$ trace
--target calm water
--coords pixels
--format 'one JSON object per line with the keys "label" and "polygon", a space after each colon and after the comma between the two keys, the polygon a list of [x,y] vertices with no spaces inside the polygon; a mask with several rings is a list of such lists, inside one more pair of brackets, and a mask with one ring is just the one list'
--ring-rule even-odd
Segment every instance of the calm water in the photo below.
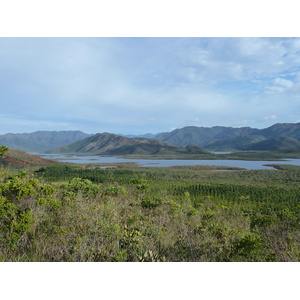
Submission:
{"label": "calm water", "polygon": [[50,154],[41,154],[40,156],[45,158],[52,159],[57,159],[62,162],[68,162],[84,164],[97,163],[113,163],[132,162],[136,163],[140,166],[149,167],[162,167],[179,166],[188,165],[186,166],[195,165],[222,166],[236,167],[243,168],[248,170],[259,169],[274,169],[270,167],[264,166],[264,164],[287,164],[296,165],[300,166],[300,159],[287,159],[284,161],[254,161],[232,160],[165,160],[143,159],[127,159],[118,157],[106,156],[80,156],[72,155]]}

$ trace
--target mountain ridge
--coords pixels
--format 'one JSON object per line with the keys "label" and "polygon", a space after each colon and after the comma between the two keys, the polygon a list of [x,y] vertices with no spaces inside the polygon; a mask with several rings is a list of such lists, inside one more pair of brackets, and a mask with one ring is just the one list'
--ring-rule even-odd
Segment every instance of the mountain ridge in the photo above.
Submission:
{"label": "mountain ridge", "polygon": [[[300,123],[277,123],[267,128],[259,129],[248,127],[235,128],[222,126],[206,127],[202,127],[190,126],[175,130],[171,132],[156,136],[157,140],[166,141],[175,145],[184,146],[188,144],[191,144],[211,150],[251,150],[256,143],[282,136],[300,140]],[[284,147],[294,147],[298,144],[295,141],[291,142],[289,146],[289,142],[282,140],[282,146],[277,142],[278,147],[275,149],[283,149],[283,145],[287,145]],[[272,141],[273,140],[269,140],[268,145],[269,143],[268,150]],[[267,149],[260,149],[263,150],[267,150]]]}
{"label": "mountain ridge", "polygon": [[[134,140],[145,138],[171,144],[176,146],[185,147],[191,145],[206,149],[215,151],[226,150],[251,150],[257,147],[263,150],[267,150],[271,148],[284,149],[295,149],[300,141],[300,123],[277,123],[269,127],[261,129],[246,127],[242,127],[238,128],[222,126],[204,127],[188,126],[168,132],[163,132],[155,134],[148,133],[143,135],[127,135],[106,133],[109,137],[106,142],[109,143],[111,139],[118,137],[120,143],[126,143],[120,138],[122,137]],[[23,134],[8,133],[4,135],[0,135],[0,144],[10,148],[33,153],[43,153],[49,150],[63,146],[68,146],[76,142],[80,142],[86,138],[96,136],[92,134],[88,134],[78,130],[79,131],[37,131],[33,133],[21,133]],[[83,152],[88,151],[92,152],[93,144],[89,144],[89,149],[82,149]],[[139,145],[140,152],[144,152],[146,146]],[[115,140],[112,140],[114,147],[118,148]],[[128,152],[135,150],[127,148],[123,151]],[[286,138],[278,140],[274,139],[281,136]],[[108,144],[106,150],[113,150]],[[266,142],[258,145],[255,143]],[[138,146],[135,146],[138,153]],[[287,139],[291,138],[296,140]]]}
{"label": "mountain ridge", "polygon": [[189,145],[193,145],[206,148],[205,146],[216,141],[226,138],[230,138],[241,135],[246,134],[252,133],[256,133],[258,129],[247,127],[236,128],[223,126],[205,127],[187,126],[180,129],[176,129],[168,133],[168,132],[161,134],[156,136],[156,139],[176,145],[184,147]]}
{"label": "mountain ridge", "polygon": [[0,136],[0,144],[8,147],[11,149],[19,150],[32,153],[41,153],[52,148],[60,146],[69,144],[87,137],[91,135],[78,130],[74,131],[38,131],[31,133],[8,133]]}
{"label": "mountain ridge", "polygon": [[105,132],[103,133],[98,133],[95,135],[69,145],[56,148],[49,151],[46,153],[65,153],[80,154],[103,155],[120,155],[137,154],[148,155],[173,154],[177,153],[186,154],[192,153],[203,154],[208,154],[210,152],[199,147],[195,146],[185,148],[156,140],[155,139],[137,138],[129,138],[122,136]]}

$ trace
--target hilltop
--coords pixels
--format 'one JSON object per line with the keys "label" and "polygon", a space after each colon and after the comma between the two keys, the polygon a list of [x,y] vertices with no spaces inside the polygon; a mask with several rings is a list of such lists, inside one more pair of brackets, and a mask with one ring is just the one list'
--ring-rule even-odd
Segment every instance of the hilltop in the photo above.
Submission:
{"label": "hilltop", "polygon": [[178,146],[152,139],[140,138],[131,138],[109,133],[99,133],[95,135],[69,145],[56,148],[49,151],[46,153],[64,153],[85,154],[117,155],[138,154],[145,155],[152,154],[150,155],[171,154],[187,154],[191,153],[196,154],[208,154],[210,152],[199,147],[195,146],[186,147],[186,148]]}

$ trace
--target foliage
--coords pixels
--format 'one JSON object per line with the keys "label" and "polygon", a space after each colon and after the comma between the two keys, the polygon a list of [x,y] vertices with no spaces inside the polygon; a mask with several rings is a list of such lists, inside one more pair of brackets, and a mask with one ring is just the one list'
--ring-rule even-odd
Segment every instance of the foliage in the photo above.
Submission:
{"label": "foliage", "polygon": [[4,157],[5,155],[8,151],[9,150],[8,147],[1,145],[0,146],[0,157]]}
{"label": "foliage", "polygon": [[155,197],[147,197],[149,198],[145,198],[141,200],[141,206],[144,208],[148,208],[152,209],[157,207],[158,206],[162,204],[162,202],[161,198]]}
{"label": "foliage", "polygon": [[133,261],[139,262],[184,261],[300,261],[300,192],[299,187],[300,173],[299,168],[284,166],[285,171],[273,170],[266,170],[215,172],[199,166],[166,168],[138,168],[130,167],[114,169],[88,169],[66,165],[54,165],[41,168],[33,174],[23,170],[13,173],[3,169],[0,173],[0,255],[3,261],[112,261],[116,262]]}
{"label": "foliage", "polygon": [[95,197],[100,191],[99,185],[93,184],[90,180],[86,179],[78,178],[73,178],[68,184],[64,184],[60,187],[62,188],[64,197],[69,197],[71,196],[72,198],[77,196],[80,194],[81,196],[86,198],[91,197]]}
{"label": "foliage", "polygon": [[106,195],[115,196],[122,195],[126,195],[127,193],[127,192],[123,186],[122,186],[116,185],[118,186],[109,186],[104,189],[103,194]]}

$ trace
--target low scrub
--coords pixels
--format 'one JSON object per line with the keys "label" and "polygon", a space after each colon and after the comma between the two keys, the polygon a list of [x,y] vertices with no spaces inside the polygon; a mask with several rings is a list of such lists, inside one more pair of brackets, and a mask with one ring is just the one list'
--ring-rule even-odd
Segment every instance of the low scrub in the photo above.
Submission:
{"label": "low scrub", "polygon": [[274,170],[221,172],[212,172],[190,167],[173,168],[135,168],[106,170],[98,169],[91,170],[68,166],[52,166],[40,168],[35,174],[22,170],[13,174],[4,168],[0,173],[0,257],[2,261],[23,261],[122,262],[216,261],[239,262],[300,261],[300,207],[299,202],[300,192],[297,187],[300,179],[299,170],[294,168],[283,171]]}

